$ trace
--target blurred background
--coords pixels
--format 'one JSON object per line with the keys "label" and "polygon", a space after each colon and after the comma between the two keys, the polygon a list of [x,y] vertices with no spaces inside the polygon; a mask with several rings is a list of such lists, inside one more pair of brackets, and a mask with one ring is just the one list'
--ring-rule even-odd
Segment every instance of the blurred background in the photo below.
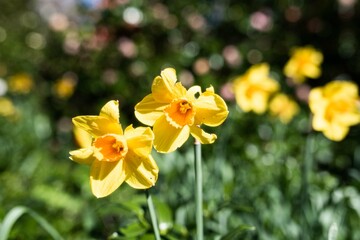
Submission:
{"label": "blurred background", "polygon": [[[356,84],[360,78],[359,24],[360,20],[360,7],[357,0],[306,1],[302,0],[255,1],[215,0],[204,1],[116,0],[13,0],[0,2],[0,222],[15,206],[25,206],[35,212],[55,228],[64,239],[153,239],[144,193],[123,185],[108,198],[96,199],[91,193],[89,185],[89,167],[69,161],[68,152],[79,147],[73,134],[71,118],[78,115],[97,115],[101,107],[109,100],[116,99],[120,101],[121,122],[124,128],[130,124],[141,126],[134,116],[134,105],[150,92],[152,80],[164,67],[175,67],[178,79],[185,86],[200,85],[203,90],[211,85],[227,102],[230,113],[226,122],[216,129],[207,129],[219,135],[215,144],[203,146],[205,239],[360,239],[360,126],[353,126],[344,141],[333,142],[320,133],[311,130],[311,116],[307,102],[307,94],[311,88],[323,85],[335,79],[353,80]],[[151,189],[159,217],[161,234],[164,239],[195,239],[193,149],[189,139],[185,146],[174,153],[163,155],[153,152],[160,169],[158,184]],[[271,76],[279,82],[282,91],[293,97],[301,109],[291,122],[284,124],[270,114],[245,113],[236,105],[231,82],[253,65],[266,61],[270,66]],[[310,45],[323,53],[322,74],[319,79],[311,79],[302,84],[294,85],[282,73],[293,47]],[[9,239],[50,239],[48,234],[30,215],[23,215],[12,227]]]}

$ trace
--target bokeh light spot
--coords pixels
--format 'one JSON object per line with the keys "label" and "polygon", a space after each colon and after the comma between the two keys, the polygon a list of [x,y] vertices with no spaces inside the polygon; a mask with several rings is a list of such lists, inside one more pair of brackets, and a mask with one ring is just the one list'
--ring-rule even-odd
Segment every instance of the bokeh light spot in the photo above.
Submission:
{"label": "bokeh light spot", "polygon": [[135,25],[139,25],[142,22],[143,18],[143,13],[137,8],[133,7],[130,7],[126,8],[123,14],[123,20],[129,24]]}
{"label": "bokeh light spot", "polygon": [[214,54],[210,56],[209,61],[210,67],[215,70],[218,70],[223,67],[224,61],[222,56],[218,54]]}
{"label": "bokeh light spot", "polygon": [[223,50],[222,54],[227,64],[231,67],[236,67],[240,65],[241,65],[242,61],[242,56],[240,52],[238,50],[234,45],[227,45]]}
{"label": "bokeh light spot", "polygon": [[6,81],[4,79],[0,78],[0,96],[2,96],[6,94],[8,89],[8,87]]}
{"label": "bokeh light spot", "polygon": [[36,49],[34,50],[39,50],[44,48],[46,44],[46,40],[45,40],[44,36],[39,33],[34,32],[30,32],[26,37],[25,41],[27,45],[31,48]]}
{"label": "bokeh light spot", "polygon": [[192,73],[191,72],[187,70],[184,70],[180,72],[179,76],[179,80],[185,87],[189,87],[193,85],[194,81],[194,77]]}
{"label": "bokeh light spot", "polygon": [[204,58],[200,58],[196,60],[193,66],[194,70],[197,75],[203,75],[209,72],[210,68],[208,60]]}
{"label": "bokeh light spot", "polygon": [[252,64],[255,64],[261,62],[263,60],[263,56],[261,52],[259,50],[255,49],[252,49],[248,52],[247,57],[248,61]]}

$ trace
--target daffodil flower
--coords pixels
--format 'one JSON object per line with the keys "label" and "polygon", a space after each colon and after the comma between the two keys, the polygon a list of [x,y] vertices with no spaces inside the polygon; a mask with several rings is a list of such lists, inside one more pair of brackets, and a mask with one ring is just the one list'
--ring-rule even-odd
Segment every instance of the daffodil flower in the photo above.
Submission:
{"label": "daffodil flower", "polygon": [[310,91],[309,100],[309,105],[313,114],[312,125],[315,131],[322,131],[327,138],[334,141],[340,141],[345,138],[349,130],[349,127],[360,123],[360,114],[358,88],[353,82],[336,80],[329,83],[322,87],[315,88]]}
{"label": "daffodil flower", "polygon": [[291,57],[284,67],[284,74],[288,77],[292,79],[296,83],[301,83],[305,81],[306,77],[313,78],[313,79],[318,78],[321,74],[321,70],[320,65],[323,60],[323,56],[321,52],[316,50],[310,46],[305,47],[298,47],[293,49]]}
{"label": "daffodil flower", "polygon": [[277,116],[282,123],[286,124],[290,122],[293,118],[299,111],[299,107],[297,103],[288,96],[282,93],[278,93],[280,94],[275,95],[271,101],[270,100],[269,108],[271,115],[276,116]]}
{"label": "daffodil flower", "polygon": [[139,121],[145,124],[153,127],[155,137],[154,142],[155,149],[160,152],[171,152],[182,146],[188,138],[190,134],[203,144],[212,144],[216,139],[217,135],[207,133],[200,128],[201,124],[213,127],[220,125],[224,122],[228,114],[227,106],[223,99],[218,95],[214,93],[213,87],[207,88],[205,92],[201,92],[200,86],[194,86],[187,90],[183,87],[181,83],[177,82],[176,71],[172,68],[165,68],[160,75],[155,78],[152,85],[152,93],[148,95],[140,102],[135,107],[135,114]]}
{"label": "daffodil flower", "polygon": [[158,179],[158,167],[151,155],[152,145],[154,136],[150,128],[146,127],[141,127],[135,128],[131,125],[126,128],[124,132],[119,122],[119,102],[113,100],[104,105],[100,112],[99,116],[78,116],[72,119],[75,126],[86,131],[92,136],[93,140],[89,146],[76,150],[70,152],[70,159],[79,163],[91,165],[90,176],[90,183],[93,194],[98,198],[107,196],[116,190],[124,181],[132,187],[138,189],[146,189],[152,187]]}
{"label": "daffodil flower", "polygon": [[243,74],[235,79],[233,85],[235,96],[236,101],[240,108],[245,112],[253,111],[258,114],[262,114],[266,111],[268,104],[268,100],[272,94],[279,90],[279,86],[278,82],[269,76],[269,64],[264,63],[254,65]]}
{"label": "daffodil flower", "polygon": [[15,75],[14,75],[9,78],[9,90],[12,92],[20,94],[27,94],[32,90],[34,86],[34,82],[32,78],[29,74],[25,73],[20,73]]}

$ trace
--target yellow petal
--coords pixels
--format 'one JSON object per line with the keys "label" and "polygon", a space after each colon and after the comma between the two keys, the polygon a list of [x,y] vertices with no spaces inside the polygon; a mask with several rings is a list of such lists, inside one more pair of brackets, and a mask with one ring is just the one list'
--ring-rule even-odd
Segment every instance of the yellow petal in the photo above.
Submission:
{"label": "yellow petal", "polygon": [[116,100],[112,100],[108,102],[102,107],[102,108],[100,112],[100,116],[108,117],[112,121],[119,123],[120,114],[119,111],[119,102]]}
{"label": "yellow petal", "polygon": [[121,126],[119,123],[113,121],[106,117],[102,116],[77,116],[79,117],[74,117],[72,120],[74,125],[86,131],[92,135],[92,136],[97,137],[110,133],[122,135],[123,134]]}
{"label": "yellow petal", "polygon": [[201,127],[195,126],[191,126],[190,129],[191,134],[194,138],[198,139],[201,143],[202,144],[210,144],[214,143],[214,142],[217,138],[218,137],[214,134],[211,134],[207,133],[200,128]]}
{"label": "yellow petal", "polygon": [[251,102],[252,108],[255,113],[260,114],[264,113],[266,111],[268,103],[269,94],[266,92],[257,92],[252,95]]}
{"label": "yellow petal", "polygon": [[136,154],[141,156],[146,157],[151,153],[154,136],[154,135],[152,131],[149,127],[139,127],[134,129],[131,124],[130,126],[129,125],[125,130],[125,131],[124,135],[127,141],[128,149],[132,151]]}
{"label": "yellow petal", "polygon": [[154,80],[152,86],[152,93],[155,100],[156,101],[160,103],[169,103],[174,99],[179,98],[182,94],[186,94],[186,89],[180,84],[182,83],[176,83],[177,80],[176,75],[175,69],[171,68],[166,68],[161,72],[161,76],[157,76]]}
{"label": "yellow petal", "polygon": [[167,68],[161,71],[161,76],[165,81],[166,82],[171,83],[169,84],[173,84],[177,81],[176,70],[173,68]]}
{"label": "yellow petal", "polygon": [[122,160],[114,162],[109,162],[99,161],[95,160],[91,166],[90,179],[91,188],[94,195],[98,198],[106,197],[112,193],[123,183],[127,176],[124,170],[123,165],[124,161]]}
{"label": "yellow petal", "polygon": [[349,130],[349,127],[344,126],[336,124],[335,124],[328,125],[330,126],[323,131],[324,135],[331,140],[336,141],[340,141],[344,139],[347,134]]}
{"label": "yellow petal", "polygon": [[92,140],[92,138],[90,134],[86,131],[81,128],[75,126],[73,130],[74,135],[76,143],[81,147],[84,148],[90,146],[91,146]]}
{"label": "yellow petal", "polygon": [[70,159],[81,164],[91,164],[95,159],[93,155],[93,151],[92,147],[88,147],[90,148],[84,148],[72,151],[69,152],[70,156]]}
{"label": "yellow petal", "polygon": [[313,113],[325,111],[323,110],[325,109],[327,104],[323,96],[323,93],[322,88],[318,87],[311,89],[311,90],[309,94],[309,106],[311,110]]}
{"label": "yellow petal", "polygon": [[315,65],[313,64],[307,64],[303,66],[303,71],[305,76],[307,76],[311,78],[318,78],[321,74],[321,69]]}
{"label": "yellow petal", "polygon": [[354,112],[349,111],[347,112],[339,112],[339,114],[335,115],[333,121],[345,126],[349,126],[356,125],[360,123],[360,113],[358,112],[352,111]]}
{"label": "yellow petal", "polygon": [[126,182],[132,187],[138,189],[145,189],[154,186],[158,178],[158,174],[159,170],[157,165],[151,155],[146,156],[138,155],[134,151],[129,151],[126,157],[124,166],[126,173],[127,177]]}
{"label": "yellow petal", "polygon": [[352,82],[349,81],[335,80],[326,85],[326,86],[322,88],[323,90],[323,94],[326,98],[341,99],[357,99],[358,97],[358,89],[357,85]]}
{"label": "yellow petal", "polygon": [[158,118],[163,114],[163,111],[167,104],[156,102],[152,94],[149,94],[140,102],[135,106],[135,115],[139,121],[146,125],[153,126],[153,125]]}
{"label": "yellow petal", "polygon": [[218,95],[210,91],[207,91],[200,95],[200,97],[194,102],[195,110],[196,108],[195,123],[197,125],[204,124],[210,126],[217,126],[224,122],[228,114],[228,109],[226,104],[224,100]]}
{"label": "yellow petal", "polygon": [[329,128],[329,122],[325,119],[324,115],[320,114],[315,114],[313,117],[312,121],[312,125],[314,129],[314,130],[318,131],[322,131],[328,128]]}
{"label": "yellow petal", "polygon": [[174,127],[167,121],[165,116],[161,116],[155,123],[153,129],[155,137],[154,141],[154,145],[155,149],[159,152],[171,152],[175,150],[179,147],[183,145],[186,140],[188,139],[190,132],[190,130],[188,126],[184,126],[183,128],[176,128]]}
{"label": "yellow petal", "polygon": [[192,99],[194,99],[196,95],[196,94],[200,95],[202,91],[201,92],[201,87],[197,85],[190,87],[187,91],[188,96]]}

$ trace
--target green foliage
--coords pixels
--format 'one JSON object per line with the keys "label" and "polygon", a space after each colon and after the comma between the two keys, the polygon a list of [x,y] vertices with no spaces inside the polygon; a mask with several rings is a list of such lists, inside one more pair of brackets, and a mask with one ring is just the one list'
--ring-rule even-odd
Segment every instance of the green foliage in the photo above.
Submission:
{"label": "green foliage", "polygon": [[[360,215],[360,167],[359,126],[352,127],[346,139],[341,142],[331,142],[320,133],[309,130],[311,118],[307,104],[302,100],[301,91],[323,84],[336,78],[360,79],[360,57],[357,40],[360,36],[358,25],[360,4],[356,4],[350,8],[338,1],[277,1],[273,3],[258,0],[246,3],[242,1],[119,1],[101,9],[75,5],[73,12],[55,8],[60,17],[56,26],[51,24],[51,9],[41,1],[13,1],[2,1],[0,17],[0,82],[9,86],[9,78],[18,73],[29,73],[35,84],[28,94],[15,93],[10,88],[0,95],[10,99],[15,106],[17,114],[11,117],[0,116],[0,239],[48,239],[50,235],[55,239],[154,239],[144,192],[123,186],[108,198],[96,199],[91,193],[89,185],[89,168],[75,163],[68,159],[68,151],[78,148],[72,133],[71,118],[78,115],[97,114],[104,103],[111,99],[119,99],[123,128],[129,124],[141,126],[134,116],[134,107],[150,90],[152,80],[164,67],[171,66],[177,69],[178,76],[184,85],[199,84],[203,89],[212,85],[217,93],[228,97],[227,84],[253,64],[264,61],[270,63],[272,76],[278,80],[283,91],[293,96],[301,107],[301,112],[286,126],[268,114],[258,115],[242,112],[231,97],[226,98],[229,108],[229,117],[222,126],[210,130],[219,136],[214,145],[202,145],[204,193],[204,223],[206,239],[360,239],[359,219]],[[195,223],[193,147],[190,139],[182,148],[173,153],[165,155],[154,152],[153,155],[160,169],[159,181],[151,190],[163,239],[195,239]],[[321,79],[311,80],[299,87],[289,84],[281,71],[293,46],[315,45],[324,55]],[[67,97],[61,97],[56,90],[57,81],[66,76],[74,81],[74,92]],[[255,12],[270,19],[270,25],[261,30],[254,28],[251,22]],[[132,25],[123,18],[128,13],[133,10],[132,22],[140,13],[141,22]],[[60,29],[64,17],[69,23],[67,27]],[[309,135],[312,140],[310,147],[306,147]],[[26,213],[32,217],[19,217]]]}
{"label": "green foliage", "polygon": [[7,239],[12,227],[18,219],[19,218],[23,215],[27,213],[28,214],[45,230],[53,239],[57,240],[61,240],[63,239],[55,229],[43,218],[35,212],[28,208],[23,206],[17,206],[10,210],[8,214],[5,217],[3,221],[0,226],[0,238],[1,240],[5,240]]}

